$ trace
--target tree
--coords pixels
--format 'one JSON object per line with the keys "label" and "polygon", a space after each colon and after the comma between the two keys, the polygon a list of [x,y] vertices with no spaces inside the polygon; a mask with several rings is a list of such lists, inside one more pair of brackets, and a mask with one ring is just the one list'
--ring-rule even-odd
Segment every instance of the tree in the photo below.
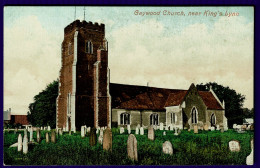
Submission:
{"label": "tree", "polygon": [[225,101],[225,116],[226,116],[228,120],[228,124],[229,128],[232,128],[233,124],[242,124],[243,122],[244,115],[243,114],[243,105],[245,98],[245,96],[238,93],[234,90],[228,87],[225,87],[221,85],[219,85],[215,82],[211,83],[210,81],[209,83],[196,85],[197,89],[201,91],[208,91],[210,87],[211,86],[213,90],[221,102]]}
{"label": "tree", "polygon": [[29,109],[27,117],[28,121],[34,126],[49,126],[53,128],[57,127],[56,126],[56,99],[58,95],[58,80],[56,80],[46,86],[45,90],[44,90],[34,97],[34,102],[29,105]]}

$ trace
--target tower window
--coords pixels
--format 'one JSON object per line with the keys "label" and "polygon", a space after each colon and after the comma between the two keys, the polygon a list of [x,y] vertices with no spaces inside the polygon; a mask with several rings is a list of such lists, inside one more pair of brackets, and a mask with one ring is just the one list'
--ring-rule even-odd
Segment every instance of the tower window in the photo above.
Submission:
{"label": "tower window", "polygon": [[72,53],[72,44],[70,42],[68,45],[68,55],[71,55]]}
{"label": "tower window", "polygon": [[130,123],[130,114],[126,113],[122,113],[121,115],[120,113],[120,124],[123,125],[129,125]]}
{"label": "tower window", "polygon": [[150,117],[150,125],[159,125],[159,119],[158,114],[151,114]]}
{"label": "tower window", "polygon": [[91,41],[87,41],[85,44],[85,52],[91,54],[93,54],[93,45]]}

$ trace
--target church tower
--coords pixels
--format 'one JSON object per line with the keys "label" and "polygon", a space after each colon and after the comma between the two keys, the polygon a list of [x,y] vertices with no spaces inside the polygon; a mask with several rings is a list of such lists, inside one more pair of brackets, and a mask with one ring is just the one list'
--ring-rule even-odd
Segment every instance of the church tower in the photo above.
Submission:
{"label": "church tower", "polygon": [[105,126],[111,127],[111,98],[109,92],[109,83],[108,52],[108,46],[105,37],[105,25],[101,24],[83,21],[76,20],[69,25],[64,30],[64,39],[61,46],[61,53],[62,59],[59,80],[59,94],[57,98],[56,109],[56,127],[62,129],[75,131],[76,130],[80,130],[80,127],[84,125],[92,127]]}

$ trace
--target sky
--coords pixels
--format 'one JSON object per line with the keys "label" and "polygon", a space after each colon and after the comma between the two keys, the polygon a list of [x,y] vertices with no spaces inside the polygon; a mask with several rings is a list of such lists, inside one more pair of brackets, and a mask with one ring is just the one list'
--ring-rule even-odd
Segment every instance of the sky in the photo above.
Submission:
{"label": "sky", "polygon": [[[246,97],[243,107],[253,108],[254,94],[253,86],[254,74],[253,70],[254,62],[253,44],[254,38],[254,7],[248,7],[138,7],[134,6],[128,7],[93,7],[85,6],[85,20],[105,24],[106,35],[109,45],[109,63],[111,82],[116,83],[146,86],[148,81],[151,87],[179,89],[188,89],[192,82],[196,84],[211,82],[216,82],[226,87],[227,86]],[[4,110],[12,108],[12,114],[27,114],[29,104],[33,102],[33,97],[46,88],[46,86],[54,80],[58,79],[61,66],[61,45],[64,34],[64,28],[76,19],[84,20],[84,6],[57,7],[53,6],[40,7],[32,6],[23,7],[19,6],[9,6],[4,8]]]}

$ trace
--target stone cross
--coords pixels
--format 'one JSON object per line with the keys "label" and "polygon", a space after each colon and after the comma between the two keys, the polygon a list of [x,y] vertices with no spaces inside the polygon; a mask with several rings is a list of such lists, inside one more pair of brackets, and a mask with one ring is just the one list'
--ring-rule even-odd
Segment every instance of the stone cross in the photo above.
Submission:
{"label": "stone cross", "polygon": [[103,150],[112,151],[112,133],[110,128],[106,128],[108,129],[105,129],[103,139]]}
{"label": "stone cross", "polygon": [[163,123],[160,123],[160,130],[163,130]]}
{"label": "stone cross", "polygon": [[24,135],[23,142],[23,153],[26,154],[28,153],[28,139],[27,135]]}
{"label": "stone cross", "polygon": [[144,128],[142,126],[140,129],[140,135],[144,135]]}
{"label": "stone cross", "polygon": [[49,133],[47,131],[45,134],[46,139],[46,143],[49,143]]}
{"label": "stone cross", "polygon": [[23,145],[22,141],[22,137],[20,133],[18,136],[18,152],[22,151],[22,143]]}
{"label": "stone cross", "polygon": [[194,133],[197,134],[198,132],[198,125],[194,125]]}
{"label": "stone cross", "polygon": [[172,145],[170,141],[165,141],[163,144],[163,153],[171,155],[173,154],[173,150]]}
{"label": "stone cross", "polygon": [[52,131],[51,134],[51,141],[52,143],[56,143],[56,135],[55,131]]}
{"label": "stone cross", "polygon": [[139,132],[139,129],[140,128],[136,127],[135,135],[136,133],[138,136]]}
{"label": "stone cross", "polygon": [[249,165],[253,165],[254,163],[254,143],[252,138],[251,143],[251,152],[249,156],[247,156],[246,160],[246,164]]}
{"label": "stone cross", "polygon": [[153,140],[155,139],[154,131],[153,127],[150,126],[148,129],[148,139]]}
{"label": "stone cross", "polygon": [[81,126],[81,138],[84,138],[85,136],[85,130],[84,126]]}
{"label": "stone cross", "polygon": [[40,129],[37,129],[37,142],[40,143],[41,139],[41,134]]}
{"label": "stone cross", "polygon": [[235,140],[233,140],[229,142],[229,148],[231,152],[239,152],[241,147],[240,148],[240,144],[239,141]]}
{"label": "stone cross", "polygon": [[96,128],[91,128],[90,134],[89,141],[90,146],[95,146],[97,142]]}
{"label": "stone cross", "polygon": [[120,134],[123,134],[124,132],[124,128],[122,127],[120,127]]}
{"label": "stone cross", "polygon": [[138,161],[138,155],[137,146],[137,142],[136,137],[132,134],[131,133],[128,137],[127,145],[127,149],[128,157],[132,160]]}

